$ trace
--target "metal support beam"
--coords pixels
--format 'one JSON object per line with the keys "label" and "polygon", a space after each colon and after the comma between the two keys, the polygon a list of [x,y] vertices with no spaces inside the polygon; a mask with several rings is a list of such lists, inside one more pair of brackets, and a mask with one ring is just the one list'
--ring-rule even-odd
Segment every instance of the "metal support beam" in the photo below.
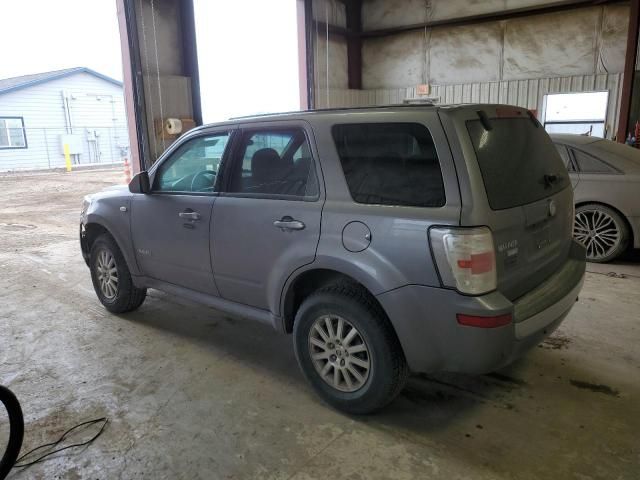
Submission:
{"label": "metal support beam", "polygon": [[314,44],[312,14],[312,0],[296,0],[297,18],[298,52],[299,87],[300,103],[300,110],[313,109],[315,104],[314,95]]}
{"label": "metal support beam", "polygon": [[[312,0],[298,0],[298,24],[299,46],[304,42],[305,69],[304,74],[305,81],[302,85],[303,77],[302,73],[300,77],[300,83],[301,95],[304,88],[306,99],[301,98],[301,108],[311,109],[315,108],[315,67],[314,54],[316,46],[314,32]],[[304,99],[307,102],[302,103]]]}
{"label": "metal support beam", "polygon": [[620,3],[626,0],[566,0],[547,4],[506,10],[502,11],[456,18],[438,20],[429,22],[376,30],[366,31],[362,33],[362,38],[382,37],[411,31],[422,30],[426,28],[447,27],[475,24],[505,20],[522,17],[545,14],[607,4]]}
{"label": "metal support beam", "polygon": [[347,36],[347,52],[348,74],[348,89],[362,89],[362,39],[360,35],[362,31],[362,20],[361,16],[362,0],[354,0],[349,2],[345,3],[346,17],[346,26],[348,31],[355,34]]}
{"label": "metal support beam", "polygon": [[182,65],[183,74],[191,78],[191,89],[193,116],[196,125],[202,125],[203,122],[202,115],[200,85],[195,24],[195,17],[193,0],[182,0],[180,3],[181,23],[182,43],[183,50]]}
{"label": "metal support beam", "polygon": [[623,77],[621,104],[619,115],[617,135],[616,138],[618,142],[624,142],[629,131],[629,119],[631,111],[631,101],[638,49],[639,34],[640,28],[640,0],[631,0],[628,31],[625,58],[625,63]]}
{"label": "metal support beam", "polygon": [[129,138],[131,165],[134,173],[146,169],[145,158],[148,158],[147,124],[145,114],[144,88],[141,67],[139,44],[137,35],[129,33],[136,31],[136,17],[134,3],[129,0],[117,0],[117,10],[122,54],[123,68],[124,92]]}

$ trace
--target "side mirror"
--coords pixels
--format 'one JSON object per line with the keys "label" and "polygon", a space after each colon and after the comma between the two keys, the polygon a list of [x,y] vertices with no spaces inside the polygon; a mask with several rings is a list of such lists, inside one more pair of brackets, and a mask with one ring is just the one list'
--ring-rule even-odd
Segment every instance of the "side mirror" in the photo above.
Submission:
{"label": "side mirror", "polygon": [[147,171],[141,171],[133,177],[129,185],[129,191],[132,193],[136,193],[147,194],[151,191],[149,177]]}

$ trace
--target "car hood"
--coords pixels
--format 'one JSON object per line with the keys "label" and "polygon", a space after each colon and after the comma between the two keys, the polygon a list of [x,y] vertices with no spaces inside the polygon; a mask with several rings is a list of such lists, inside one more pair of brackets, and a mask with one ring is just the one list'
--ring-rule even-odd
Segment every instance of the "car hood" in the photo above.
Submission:
{"label": "car hood", "polygon": [[100,191],[95,193],[86,195],[84,199],[89,202],[103,198],[109,197],[124,196],[129,196],[130,194],[128,187],[128,185],[113,185],[104,188]]}
{"label": "car hood", "polygon": [[129,191],[128,186],[129,185],[124,185],[118,184],[120,185],[114,185],[107,187],[100,191],[104,192],[106,191],[115,192],[119,192],[124,193]]}

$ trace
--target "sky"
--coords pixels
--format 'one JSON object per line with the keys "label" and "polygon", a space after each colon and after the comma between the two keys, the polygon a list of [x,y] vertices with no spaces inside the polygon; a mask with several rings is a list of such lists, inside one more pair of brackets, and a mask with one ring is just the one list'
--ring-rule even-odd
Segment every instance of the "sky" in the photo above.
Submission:
{"label": "sky", "polygon": [[118,80],[122,80],[122,69],[119,34],[115,0],[0,0],[2,4],[0,19],[0,42],[3,46],[0,67],[0,78],[4,78],[67,68],[85,66]]}
{"label": "sky", "polygon": [[[248,114],[299,109],[297,46],[296,2],[292,0],[194,0],[202,102],[204,122],[210,122]],[[115,0],[0,0],[2,4],[0,19],[0,44],[4,46],[0,66],[0,78],[4,78],[67,68],[84,66],[118,80],[122,80],[122,69],[119,34]]]}
{"label": "sky", "polygon": [[231,1],[195,0],[196,25],[203,115],[205,123],[247,114],[299,110],[299,101],[296,2],[292,0],[235,0]]}

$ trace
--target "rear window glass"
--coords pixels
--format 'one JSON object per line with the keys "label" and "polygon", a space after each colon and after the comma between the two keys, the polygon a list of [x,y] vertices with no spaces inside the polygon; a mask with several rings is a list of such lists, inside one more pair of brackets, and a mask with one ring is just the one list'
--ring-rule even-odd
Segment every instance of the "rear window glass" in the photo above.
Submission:
{"label": "rear window glass", "polygon": [[398,123],[368,123],[366,124],[343,124],[333,126],[333,136],[351,196],[356,203],[426,207],[442,207],[445,203],[445,195],[442,175],[433,140],[427,128],[420,124]]}
{"label": "rear window glass", "polygon": [[534,202],[557,193],[570,185],[568,174],[560,156],[544,129],[535,125],[530,118],[500,118],[490,120],[492,128],[486,131],[479,119],[467,121],[467,127],[476,155],[491,208],[495,210],[511,208]]}

